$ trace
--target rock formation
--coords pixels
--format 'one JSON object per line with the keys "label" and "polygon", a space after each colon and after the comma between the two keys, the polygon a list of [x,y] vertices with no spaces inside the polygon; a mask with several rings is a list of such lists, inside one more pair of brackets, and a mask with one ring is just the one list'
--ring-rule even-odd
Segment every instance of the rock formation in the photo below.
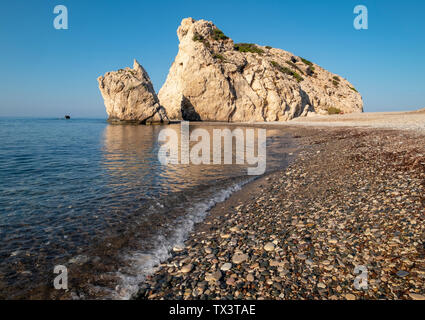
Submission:
{"label": "rock formation", "polygon": [[107,113],[109,117],[109,121],[116,122],[133,122],[142,124],[157,123],[169,123],[165,110],[160,106],[159,101],[147,72],[144,69],[135,59],[133,69],[128,68],[113,72],[106,73],[105,76],[98,78],[99,88],[103,97]]}
{"label": "rock formation", "polygon": [[195,21],[191,17],[183,20],[177,32],[180,41],[179,50],[165,83],[158,95],[161,104],[171,120],[193,120],[237,122],[254,121],[284,121],[313,112],[325,114],[332,113],[350,113],[363,111],[363,104],[361,96],[347,80],[329,72],[317,65],[283,50],[251,44],[236,44],[222,32],[211,22],[203,20]]}

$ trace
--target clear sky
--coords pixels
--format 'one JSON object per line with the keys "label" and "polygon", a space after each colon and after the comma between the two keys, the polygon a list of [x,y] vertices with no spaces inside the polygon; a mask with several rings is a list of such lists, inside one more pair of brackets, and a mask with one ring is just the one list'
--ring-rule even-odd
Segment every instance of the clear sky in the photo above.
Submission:
{"label": "clear sky", "polygon": [[[249,42],[281,48],[308,59],[331,71],[349,79],[363,96],[366,111],[383,111],[410,110],[425,107],[425,1],[421,0],[262,0],[167,1],[45,0],[0,1],[0,116],[63,117],[66,113],[76,117],[107,117],[97,85],[97,77],[107,72],[131,66],[134,57],[146,68],[158,92],[179,49],[176,30],[183,18],[190,17],[212,21],[236,42]],[[367,5],[369,12],[369,29],[357,31],[353,28],[354,7],[360,4]],[[53,8],[57,5],[64,5],[68,8],[69,30],[56,30],[53,26],[54,15]]]}

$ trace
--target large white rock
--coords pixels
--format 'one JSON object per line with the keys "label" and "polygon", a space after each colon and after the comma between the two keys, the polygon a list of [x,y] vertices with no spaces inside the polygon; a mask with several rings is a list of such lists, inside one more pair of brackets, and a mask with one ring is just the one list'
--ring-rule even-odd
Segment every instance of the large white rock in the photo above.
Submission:
{"label": "large white rock", "polygon": [[188,18],[183,20],[177,32],[180,41],[178,54],[171,68],[166,81],[158,95],[160,102],[171,120],[193,120],[238,122],[253,121],[285,121],[300,116],[306,116],[309,112],[328,113],[329,108],[336,108],[345,113],[363,112],[362,97],[349,82],[327,71],[315,64],[311,64],[287,51],[252,44],[247,51],[260,51],[258,52],[242,52],[236,49],[233,41],[220,32],[212,22]]}
{"label": "large white rock", "polygon": [[152,123],[169,123],[168,118],[164,109],[160,106],[159,101],[147,72],[135,59],[133,69],[128,68],[113,72],[106,73],[105,76],[98,78],[99,88],[103,97],[107,113],[110,121],[134,122],[143,124]]}

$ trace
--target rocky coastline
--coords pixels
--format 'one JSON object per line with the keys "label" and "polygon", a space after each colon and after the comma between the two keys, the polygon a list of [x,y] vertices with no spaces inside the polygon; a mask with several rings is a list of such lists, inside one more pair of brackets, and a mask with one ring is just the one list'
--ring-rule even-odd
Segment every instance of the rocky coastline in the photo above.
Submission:
{"label": "rocky coastline", "polygon": [[328,71],[313,62],[284,50],[251,43],[236,43],[210,21],[187,18],[182,20],[177,32],[179,40],[179,51],[169,71],[166,81],[157,94],[145,69],[135,59],[133,68],[127,68],[107,73],[98,78],[99,88],[104,101],[109,120],[115,123],[166,124],[172,121],[267,122],[284,122],[295,118],[318,114],[342,114],[363,112],[363,102],[362,97],[352,84],[341,76]]}

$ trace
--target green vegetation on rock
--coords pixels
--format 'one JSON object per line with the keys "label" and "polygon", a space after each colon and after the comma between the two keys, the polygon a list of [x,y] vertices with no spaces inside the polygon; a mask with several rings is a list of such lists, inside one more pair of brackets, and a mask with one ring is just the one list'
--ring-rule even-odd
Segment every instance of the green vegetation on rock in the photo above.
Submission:
{"label": "green vegetation on rock", "polygon": [[288,75],[292,76],[298,81],[296,82],[300,82],[304,80],[297,72],[293,71],[290,69],[286,67],[281,66],[281,65],[274,61],[272,61],[271,64],[277,69],[281,72]]}
{"label": "green vegetation on rock", "polygon": [[203,43],[208,49],[209,47],[210,49],[211,45],[207,39],[206,39],[202,36],[196,33],[195,33],[192,40],[195,41]]}
{"label": "green vegetation on rock", "polygon": [[334,107],[329,107],[327,110],[329,115],[341,114],[343,112],[339,109]]}
{"label": "green vegetation on rock", "polygon": [[297,70],[302,74],[304,75],[304,73],[296,64],[289,60],[287,61],[286,62],[286,63]]}
{"label": "green vegetation on rock", "polygon": [[213,58],[223,61],[227,60],[226,59],[225,57],[221,55],[216,53],[216,54],[213,55]]}
{"label": "green vegetation on rock", "polygon": [[214,29],[213,32],[212,38],[215,40],[226,40],[230,38],[226,36],[221,30],[217,28],[218,29]]}
{"label": "green vegetation on rock", "polygon": [[300,58],[304,64],[305,64],[309,66],[313,66],[313,63],[308,60],[301,57]]}
{"label": "green vegetation on rock", "polygon": [[192,39],[193,41],[197,41],[202,42],[204,41],[204,38],[202,36],[197,33],[195,33]]}
{"label": "green vegetation on rock", "polygon": [[234,45],[234,49],[240,52],[247,52],[260,54],[264,53],[264,50],[263,50],[255,45],[256,44],[246,43],[239,43]]}

